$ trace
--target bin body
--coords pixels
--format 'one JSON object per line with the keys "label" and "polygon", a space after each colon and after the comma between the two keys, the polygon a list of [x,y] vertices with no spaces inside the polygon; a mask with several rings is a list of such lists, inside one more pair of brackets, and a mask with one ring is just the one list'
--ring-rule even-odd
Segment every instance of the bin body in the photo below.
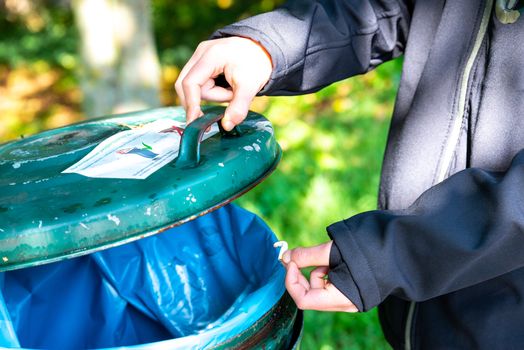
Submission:
{"label": "bin body", "polygon": [[297,309],[285,293],[283,280],[285,272],[277,259],[277,253],[272,245],[276,237],[258,217],[238,207],[229,205],[195,220],[157,235],[121,246],[77,258],[30,268],[5,272],[0,275],[0,314],[2,327],[0,347],[68,349],[126,347],[145,349],[257,348],[286,349],[291,347]]}

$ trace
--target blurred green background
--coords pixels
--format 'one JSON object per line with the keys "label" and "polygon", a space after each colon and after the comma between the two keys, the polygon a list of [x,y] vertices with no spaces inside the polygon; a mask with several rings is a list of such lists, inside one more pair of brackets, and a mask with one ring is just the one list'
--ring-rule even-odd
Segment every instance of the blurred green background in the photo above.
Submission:
{"label": "blurred green background", "polygon": [[[281,239],[287,240],[292,247],[318,244],[327,240],[325,226],[363,211],[375,209],[379,174],[393,102],[401,72],[401,61],[397,60],[383,65],[373,72],[334,84],[315,94],[295,97],[259,97],[251,108],[268,117],[275,126],[277,138],[284,151],[283,159],[276,172],[263,183],[236,202],[242,206],[260,215]],[[86,118],[82,109],[81,68],[82,62],[79,52],[79,35],[70,0],[0,0],[0,143],[43,130],[68,124]],[[161,69],[160,101],[164,106],[178,103],[172,86],[181,68],[199,42],[206,39],[215,29],[245,17],[270,10],[283,1],[277,0],[253,0],[248,2],[237,0],[152,0],[150,4],[152,28]],[[387,349],[378,324],[376,310],[360,314],[326,313],[306,311],[305,328],[302,349]]]}

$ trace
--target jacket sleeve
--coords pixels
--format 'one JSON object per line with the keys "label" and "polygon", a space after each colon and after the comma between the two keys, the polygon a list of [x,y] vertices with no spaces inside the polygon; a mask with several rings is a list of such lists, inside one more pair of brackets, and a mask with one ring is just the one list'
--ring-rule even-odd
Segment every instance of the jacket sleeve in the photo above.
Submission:
{"label": "jacket sleeve", "polygon": [[456,174],[422,194],[409,209],[401,211],[376,211],[366,212],[329,226],[328,233],[334,241],[331,252],[329,279],[340,290],[362,311],[371,309],[390,295],[413,301],[422,301],[458,290],[488,280],[524,266],[524,151],[520,151],[512,161],[511,166],[504,172],[491,172],[475,168],[467,169]]}
{"label": "jacket sleeve", "polygon": [[211,37],[243,36],[259,42],[270,53],[273,63],[273,73],[268,83],[261,93],[271,95],[289,95],[314,92],[336,81],[355,75],[364,73],[384,62],[400,55],[403,51],[407,36],[410,18],[409,5],[401,0],[294,0],[288,2],[277,10],[249,18],[228,26],[215,32]]}

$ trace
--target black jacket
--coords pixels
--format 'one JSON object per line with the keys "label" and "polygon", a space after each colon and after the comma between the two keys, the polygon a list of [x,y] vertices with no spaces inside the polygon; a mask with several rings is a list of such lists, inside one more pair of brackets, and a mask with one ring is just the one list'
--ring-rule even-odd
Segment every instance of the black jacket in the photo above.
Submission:
{"label": "black jacket", "polygon": [[362,311],[379,306],[381,323],[387,339],[394,348],[423,349],[475,349],[522,348],[524,344],[524,153],[519,151],[524,147],[524,60],[524,18],[513,24],[502,25],[493,16],[493,1],[431,0],[410,1],[378,0],[295,0],[274,11],[250,18],[217,31],[215,37],[235,35],[247,36],[260,42],[272,56],[274,69],[271,80],[261,93],[275,95],[289,95],[315,91],[337,80],[365,72],[394,57],[404,53],[404,66],[383,165],[378,210],[360,214],[327,227],[334,242],[330,260],[330,280]]}

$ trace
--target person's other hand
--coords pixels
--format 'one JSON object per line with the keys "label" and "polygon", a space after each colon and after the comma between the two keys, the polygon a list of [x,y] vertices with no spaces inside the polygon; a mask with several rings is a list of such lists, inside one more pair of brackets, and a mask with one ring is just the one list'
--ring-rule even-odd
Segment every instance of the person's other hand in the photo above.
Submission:
{"label": "person's other hand", "polygon": [[[249,39],[238,37],[230,37],[220,39],[205,41],[199,44],[193,55],[182,70],[175,84],[176,91],[186,112],[187,124],[202,115],[200,104],[202,99],[215,102],[229,102],[222,120],[222,125],[226,130],[230,130],[236,125],[242,122],[248,112],[251,101],[268,81],[272,71],[272,63],[269,55],[260,45]],[[215,85],[215,78],[223,74],[231,88],[226,88]]]}
{"label": "person's other hand", "polygon": [[[344,295],[326,278],[329,270],[329,256],[332,244],[332,241],[326,243],[312,247],[301,247],[290,250],[284,253],[283,260],[287,270],[286,278],[285,282],[288,292],[295,302],[298,308],[304,310],[355,312],[359,311],[354,304]],[[309,282],[301,272],[300,269],[305,267],[316,267],[310,274]]]}

